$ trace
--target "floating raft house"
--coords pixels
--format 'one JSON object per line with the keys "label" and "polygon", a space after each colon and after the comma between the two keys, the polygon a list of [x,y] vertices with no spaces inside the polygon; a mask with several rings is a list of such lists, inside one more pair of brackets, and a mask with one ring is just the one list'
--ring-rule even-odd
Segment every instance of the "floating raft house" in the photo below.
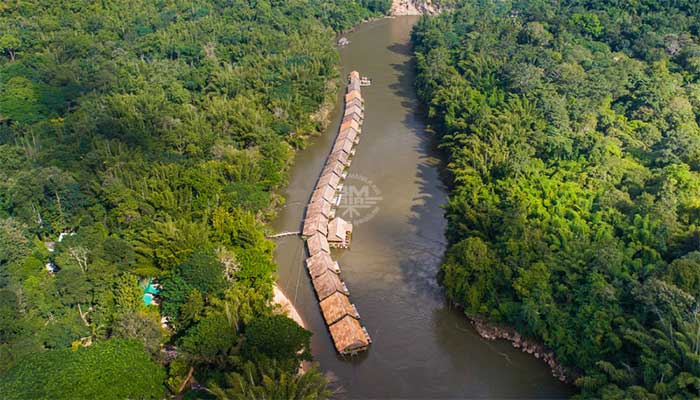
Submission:
{"label": "floating raft house", "polygon": [[345,112],[334,145],[319,178],[306,210],[302,236],[306,241],[309,256],[306,260],[306,265],[319,301],[320,308],[337,351],[344,355],[353,355],[368,349],[371,339],[367,331],[360,323],[360,317],[355,306],[350,301],[348,289],[341,277],[341,269],[338,263],[331,258],[330,248],[350,248],[353,228],[352,224],[335,215],[335,208],[339,202],[340,193],[356,150],[355,146],[359,143],[364,116],[364,100],[361,94],[362,83],[358,71],[350,72],[345,99]]}

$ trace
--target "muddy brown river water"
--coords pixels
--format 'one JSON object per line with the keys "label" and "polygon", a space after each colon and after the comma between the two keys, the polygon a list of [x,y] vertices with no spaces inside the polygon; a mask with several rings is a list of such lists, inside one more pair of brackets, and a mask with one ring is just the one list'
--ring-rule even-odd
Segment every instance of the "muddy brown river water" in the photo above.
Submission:
{"label": "muddy brown river water", "polygon": [[[346,398],[563,398],[572,394],[572,389],[558,382],[544,363],[515,349],[505,341],[490,342],[480,338],[462,313],[448,305],[435,277],[446,245],[444,234],[446,224],[441,207],[447,195],[438,175],[437,161],[431,136],[426,130],[413,86],[414,70],[409,41],[411,29],[418,17],[400,17],[363,24],[348,37],[351,43],[340,50],[345,75],[354,69],[374,80],[372,86],[363,88],[366,108],[363,132],[346,184],[348,191],[338,212],[355,221],[352,246],[349,250],[334,251],[333,258],[339,261],[344,279],[365,325],[374,341],[368,352],[351,359],[337,355],[325,325],[304,264],[305,252],[302,240],[297,237],[278,238],[276,254],[280,287],[295,305],[313,335],[312,352],[324,371],[335,376]],[[287,202],[272,225],[277,232],[299,230],[305,207],[337,131],[342,109],[338,106],[326,133],[297,154],[285,195]]]}

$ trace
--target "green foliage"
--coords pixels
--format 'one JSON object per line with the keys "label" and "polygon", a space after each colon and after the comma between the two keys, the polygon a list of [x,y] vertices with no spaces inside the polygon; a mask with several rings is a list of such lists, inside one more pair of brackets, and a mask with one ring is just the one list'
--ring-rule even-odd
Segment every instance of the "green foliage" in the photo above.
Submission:
{"label": "green foliage", "polygon": [[294,371],[301,361],[311,359],[310,348],[311,333],[302,328],[294,321],[283,315],[273,315],[266,317],[258,318],[252,321],[245,329],[244,334],[246,339],[242,350],[244,355],[251,359],[259,359],[259,357],[276,360],[282,365]]}
{"label": "green foliage", "polygon": [[162,279],[163,290],[160,294],[163,299],[163,302],[161,306],[161,313],[172,318],[176,321],[180,321],[180,310],[188,301],[188,299],[195,289],[191,286],[180,276],[170,276]]}
{"label": "green foliage", "polygon": [[205,317],[188,330],[187,335],[182,338],[180,347],[192,357],[195,364],[209,364],[221,368],[225,367],[229,361],[230,353],[234,350],[237,343],[237,334],[235,321],[229,320],[225,314],[213,313]]}
{"label": "green foliage", "polygon": [[163,335],[158,315],[150,313],[129,311],[117,317],[114,322],[111,335],[112,337],[124,339],[131,339],[141,342],[146,350],[154,356],[158,354],[160,350],[160,346]]}
{"label": "green foliage", "polygon": [[697,83],[700,78],[694,54],[700,20],[696,2],[617,2],[573,0],[556,3],[542,1],[464,2],[452,13],[420,20],[413,33],[418,68],[417,87],[446,158],[452,192],[446,208],[450,246],[439,276],[451,300],[464,306],[465,313],[512,325],[523,333],[537,338],[554,351],[560,362],[582,376],[577,381],[584,398],[696,398],[700,394],[697,316],[700,301],[698,242],[700,176]]}
{"label": "green foliage", "polygon": [[114,292],[116,305],[118,310],[123,312],[128,311],[133,311],[138,310],[142,302],[142,290],[138,285],[138,281],[135,276],[128,274],[124,274],[117,280]]}
{"label": "green foliage", "polygon": [[162,367],[150,359],[139,343],[130,341],[110,340],[73,351],[69,349],[49,351],[31,356],[21,361],[6,373],[0,381],[0,391],[6,399],[65,399],[88,398],[115,399],[133,398],[150,399],[161,399],[164,394],[163,380],[164,372]]}
{"label": "green foliage", "polygon": [[252,363],[247,363],[241,372],[226,375],[226,383],[224,387],[213,385],[212,390],[218,400],[228,400],[286,399],[293,400],[321,400],[330,398],[333,393],[328,387],[329,382],[315,366],[299,374],[290,373],[280,369],[274,364],[270,366],[261,366],[256,369]]}
{"label": "green foliage", "polygon": [[223,265],[216,257],[214,253],[210,251],[198,251],[190,256],[187,261],[176,267],[174,273],[179,276],[190,286],[205,295],[216,294],[223,290],[226,284],[223,273]]}
{"label": "green foliage", "polygon": [[[269,315],[274,270],[273,243],[264,238],[265,224],[281,200],[275,191],[286,183],[286,173],[294,150],[323,125],[314,114],[325,101],[333,97],[331,81],[339,79],[333,39],[337,32],[388,9],[387,0],[194,1],[184,2],[55,0],[0,3],[0,296],[0,373],[34,354],[53,349],[46,357],[55,357],[74,343],[95,343],[88,351],[113,338],[136,339],[155,357],[162,344],[178,344],[182,351],[169,369],[168,387],[176,392],[193,366],[202,381],[240,368],[239,332],[249,321]],[[156,278],[162,285],[160,315],[155,315],[156,306],[144,307],[137,279]],[[115,397],[165,397],[146,390]],[[169,333],[160,332],[160,318],[171,322]],[[59,267],[56,273],[48,273],[46,263]],[[163,379],[159,371],[148,376]]]}

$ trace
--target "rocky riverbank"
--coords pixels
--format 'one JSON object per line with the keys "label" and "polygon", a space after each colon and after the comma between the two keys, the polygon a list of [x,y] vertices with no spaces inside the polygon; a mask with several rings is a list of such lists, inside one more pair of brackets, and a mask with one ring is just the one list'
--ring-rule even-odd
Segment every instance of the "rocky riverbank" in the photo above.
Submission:
{"label": "rocky riverbank", "polygon": [[489,340],[503,339],[511,342],[512,346],[524,352],[532,355],[538,359],[542,359],[551,368],[553,376],[563,382],[571,383],[575,380],[576,376],[558,363],[553,352],[548,350],[541,344],[525,338],[513,328],[491,324],[479,318],[469,317],[478,334],[483,338]]}
{"label": "rocky riverbank", "polygon": [[440,8],[430,0],[416,1],[418,0],[393,0],[390,15],[395,16],[418,15],[434,15],[440,13]]}

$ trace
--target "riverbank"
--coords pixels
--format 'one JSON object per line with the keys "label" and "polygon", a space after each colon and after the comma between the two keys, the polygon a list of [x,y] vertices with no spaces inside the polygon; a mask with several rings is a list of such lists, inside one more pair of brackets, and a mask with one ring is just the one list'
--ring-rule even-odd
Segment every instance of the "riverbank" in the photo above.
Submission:
{"label": "riverbank", "polygon": [[578,376],[565,368],[556,359],[556,355],[542,344],[532,339],[525,337],[512,327],[490,323],[480,318],[467,316],[477,332],[483,338],[489,340],[505,340],[511,342],[513,347],[544,361],[552,371],[552,375],[560,381],[564,383],[572,384]]}
{"label": "riverbank", "polygon": [[298,311],[293,304],[289,299],[275,283],[273,286],[273,303],[279,306],[280,311],[296,322],[297,324],[307,330],[307,327]]}
{"label": "riverbank", "polygon": [[421,1],[413,0],[393,0],[389,15],[396,16],[406,16],[429,15],[434,15],[440,13],[440,9],[437,5],[433,4],[431,0],[425,0]]}

